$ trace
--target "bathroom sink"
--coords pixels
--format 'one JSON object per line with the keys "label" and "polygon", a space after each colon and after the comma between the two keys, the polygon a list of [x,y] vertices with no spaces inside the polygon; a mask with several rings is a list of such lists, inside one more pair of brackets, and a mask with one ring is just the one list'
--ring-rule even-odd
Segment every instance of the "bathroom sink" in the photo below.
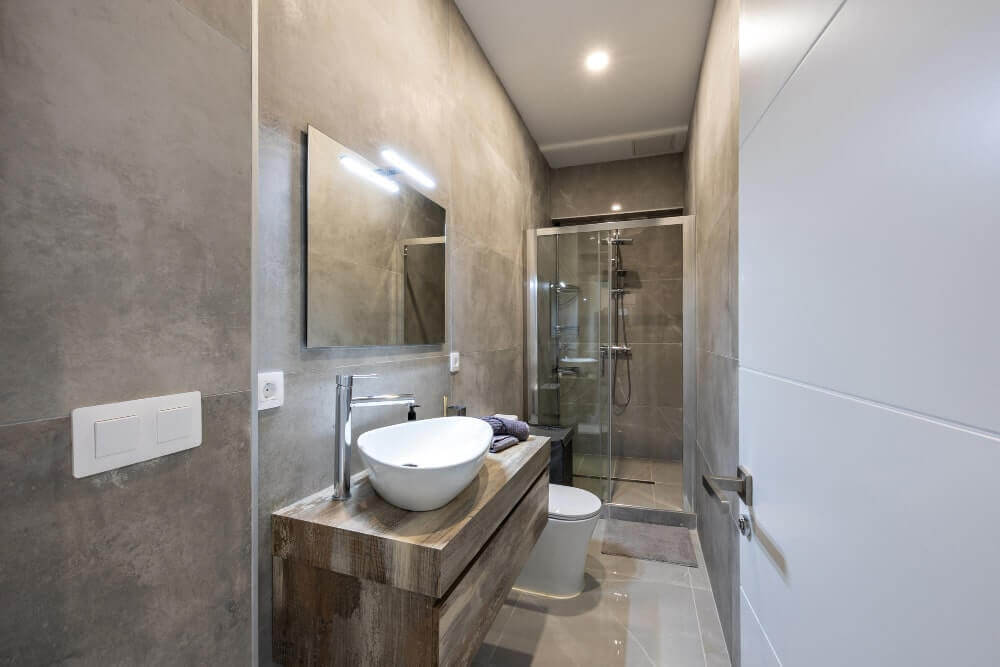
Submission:
{"label": "bathroom sink", "polygon": [[468,417],[444,417],[402,423],[368,431],[358,438],[357,445],[362,458],[369,471],[369,478],[376,492],[388,502],[401,508],[416,511],[432,510],[445,505],[462,491],[477,475],[484,462],[493,434],[492,428],[484,421]]}

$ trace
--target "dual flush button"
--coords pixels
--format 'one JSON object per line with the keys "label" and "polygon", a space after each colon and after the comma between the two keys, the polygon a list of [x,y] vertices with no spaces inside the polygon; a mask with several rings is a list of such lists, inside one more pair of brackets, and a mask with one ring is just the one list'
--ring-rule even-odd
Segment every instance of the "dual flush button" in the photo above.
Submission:
{"label": "dual flush button", "polygon": [[73,476],[80,478],[199,446],[202,440],[201,392],[184,393],[75,409],[72,413],[73,451]]}

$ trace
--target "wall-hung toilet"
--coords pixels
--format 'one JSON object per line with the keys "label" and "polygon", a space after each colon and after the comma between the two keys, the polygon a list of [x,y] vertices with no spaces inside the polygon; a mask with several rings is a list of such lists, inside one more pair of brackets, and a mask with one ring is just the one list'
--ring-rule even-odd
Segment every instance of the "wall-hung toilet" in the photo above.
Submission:
{"label": "wall-hung toilet", "polygon": [[582,489],[550,484],[548,521],[527,562],[514,585],[518,590],[558,597],[572,597],[580,593],[584,586],[584,573],[588,545],[599,518],[602,502],[595,494]]}

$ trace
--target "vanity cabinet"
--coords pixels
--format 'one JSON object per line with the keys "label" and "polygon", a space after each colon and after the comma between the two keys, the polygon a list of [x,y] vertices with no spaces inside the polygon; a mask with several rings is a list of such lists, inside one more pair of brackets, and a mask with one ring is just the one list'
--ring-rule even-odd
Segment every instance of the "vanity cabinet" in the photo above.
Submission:
{"label": "vanity cabinet", "polygon": [[534,437],[499,454],[489,454],[476,480],[446,506],[429,512],[411,512],[394,507],[376,495],[368,482],[359,483],[348,501],[331,501],[329,488],[272,514],[273,546],[273,659],[285,665],[467,665],[477,651],[548,519],[548,438]]}

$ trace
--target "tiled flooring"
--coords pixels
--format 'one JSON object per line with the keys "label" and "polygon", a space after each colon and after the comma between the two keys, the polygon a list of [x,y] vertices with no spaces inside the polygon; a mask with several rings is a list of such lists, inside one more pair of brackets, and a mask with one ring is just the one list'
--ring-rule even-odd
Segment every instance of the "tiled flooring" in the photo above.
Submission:
{"label": "tiled flooring", "polygon": [[725,667],[730,663],[696,532],[691,531],[700,568],[600,554],[605,522],[601,519],[588,550],[586,589],[580,596],[566,601],[512,591],[472,664],[481,666],[620,666]]}
{"label": "tiled flooring", "polygon": [[[653,459],[612,457],[613,482],[612,503],[667,510],[683,511],[682,476],[682,462],[665,461]],[[603,498],[603,482],[600,478],[605,474],[607,462],[605,457],[584,454],[574,456],[574,486],[586,489]]]}

